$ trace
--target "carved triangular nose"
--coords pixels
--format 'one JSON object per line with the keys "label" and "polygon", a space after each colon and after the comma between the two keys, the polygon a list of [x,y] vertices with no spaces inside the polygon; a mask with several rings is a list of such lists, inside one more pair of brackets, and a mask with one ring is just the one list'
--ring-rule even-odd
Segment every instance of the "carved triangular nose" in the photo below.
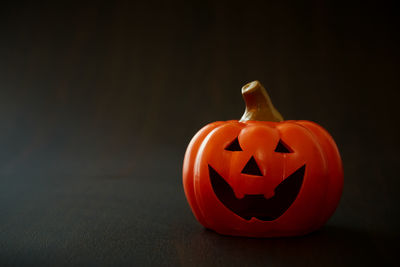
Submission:
{"label": "carved triangular nose", "polygon": [[241,173],[246,174],[258,176],[263,176],[263,175],[257,164],[257,163],[253,156],[252,156],[243,169]]}

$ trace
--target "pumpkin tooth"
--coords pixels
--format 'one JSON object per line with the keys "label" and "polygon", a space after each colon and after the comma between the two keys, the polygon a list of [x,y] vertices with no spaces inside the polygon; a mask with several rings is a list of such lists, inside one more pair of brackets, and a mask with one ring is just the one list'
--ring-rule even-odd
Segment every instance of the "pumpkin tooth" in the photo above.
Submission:
{"label": "pumpkin tooth", "polygon": [[244,193],[237,190],[235,190],[234,193],[237,199],[242,199],[246,196],[245,195]]}
{"label": "pumpkin tooth", "polygon": [[274,197],[275,193],[274,191],[268,191],[267,193],[263,194],[265,199],[269,199],[273,197]]}

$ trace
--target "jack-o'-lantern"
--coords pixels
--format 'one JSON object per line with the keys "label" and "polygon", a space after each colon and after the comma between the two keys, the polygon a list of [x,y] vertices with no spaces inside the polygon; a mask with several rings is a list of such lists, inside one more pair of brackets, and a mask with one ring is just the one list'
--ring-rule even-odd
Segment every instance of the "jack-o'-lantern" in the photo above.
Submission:
{"label": "jack-o'-lantern", "polygon": [[184,160],[183,173],[183,183],[186,196],[194,215],[203,226],[222,234],[255,237],[267,237],[304,235],[321,227],[330,217],[337,207],[343,187],[343,173],[341,159],[336,144],[327,131],[317,124],[309,121],[285,121],[272,104],[267,93],[257,80],[244,86],[242,92],[246,105],[246,111],[240,121],[214,122],[204,127],[194,136],[187,149]]}

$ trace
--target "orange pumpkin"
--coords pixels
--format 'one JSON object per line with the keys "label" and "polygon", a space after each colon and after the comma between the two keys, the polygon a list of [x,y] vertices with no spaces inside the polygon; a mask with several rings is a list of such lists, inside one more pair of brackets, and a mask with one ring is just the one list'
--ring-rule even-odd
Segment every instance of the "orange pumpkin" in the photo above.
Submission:
{"label": "orange pumpkin", "polygon": [[341,195],[343,183],[343,173],[341,160],[336,144],[327,131],[317,124],[309,121],[284,121],[272,104],[267,93],[258,81],[245,85],[241,90],[246,103],[246,111],[240,121],[214,122],[204,127],[194,136],[187,149],[184,160],[183,173],[183,183],[186,196],[195,216],[202,225],[221,234],[256,237],[267,237],[303,235],[322,227],[336,209]]}

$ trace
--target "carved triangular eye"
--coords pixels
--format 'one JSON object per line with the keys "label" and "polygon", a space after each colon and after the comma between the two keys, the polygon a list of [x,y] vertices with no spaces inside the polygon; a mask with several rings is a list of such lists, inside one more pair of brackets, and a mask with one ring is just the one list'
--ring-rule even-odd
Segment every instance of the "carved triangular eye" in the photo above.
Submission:
{"label": "carved triangular eye", "polygon": [[276,148],[275,147],[275,152],[282,153],[292,153],[292,150],[281,140],[280,139]]}
{"label": "carved triangular eye", "polygon": [[241,149],[237,136],[225,149],[225,150],[232,151],[243,151],[242,148]]}
{"label": "carved triangular eye", "polygon": [[252,156],[245,166],[242,171],[243,174],[247,174],[259,176],[263,176],[253,156]]}

